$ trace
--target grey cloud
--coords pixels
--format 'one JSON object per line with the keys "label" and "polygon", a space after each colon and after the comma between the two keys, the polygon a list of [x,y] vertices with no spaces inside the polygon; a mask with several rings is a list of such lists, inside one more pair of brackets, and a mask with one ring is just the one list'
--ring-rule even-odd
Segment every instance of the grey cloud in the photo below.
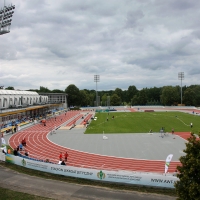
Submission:
{"label": "grey cloud", "polygon": [[126,27],[129,28],[130,28],[135,26],[139,20],[141,20],[144,16],[143,12],[141,10],[137,10],[135,11],[129,11],[127,14],[127,18]]}
{"label": "grey cloud", "polygon": [[194,67],[188,71],[188,75],[198,75],[199,77],[200,73],[200,69],[199,66],[196,66]]}
{"label": "grey cloud", "polygon": [[197,38],[200,39],[200,29],[199,28],[195,30],[194,30],[192,34]]}
{"label": "grey cloud", "polygon": [[[59,3],[53,0],[43,1],[20,0],[15,2],[16,6],[10,33],[0,37],[1,48],[0,49],[0,68],[2,76],[0,77],[5,83],[5,85],[12,85],[24,89],[37,88],[41,85],[53,89],[63,89],[72,83],[76,85],[81,89],[95,89],[95,84],[93,78],[94,74],[98,74],[102,77],[99,86],[102,90],[119,88],[127,89],[129,85],[135,85],[139,88],[150,86],[158,86],[176,84],[178,71],[183,70],[188,77],[185,81],[186,84],[194,84],[197,79],[198,69],[200,62],[199,55],[200,49],[198,21],[200,4],[194,1],[175,1],[171,0],[167,1],[161,0],[152,1],[144,0],[124,0],[126,1],[114,0],[106,1],[88,0],[84,1],[80,0],[74,1],[60,0]],[[11,77],[10,74],[21,79],[11,78],[7,79],[2,77]]]}
{"label": "grey cloud", "polygon": [[196,1],[192,0],[184,0],[180,1],[171,1],[171,2],[170,6],[174,9],[183,10],[194,8],[196,5]]}

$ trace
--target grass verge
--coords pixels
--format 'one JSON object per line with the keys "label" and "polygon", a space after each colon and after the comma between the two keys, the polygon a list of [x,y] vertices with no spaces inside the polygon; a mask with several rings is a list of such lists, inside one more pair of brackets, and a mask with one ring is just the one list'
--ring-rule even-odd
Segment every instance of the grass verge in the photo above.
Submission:
{"label": "grass verge", "polygon": [[48,198],[32,195],[25,193],[15,191],[9,190],[11,189],[1,188],[0,186],[0,199],[5,200],[25,200],[29,199],[34,200],[48,200],[51,198]]}

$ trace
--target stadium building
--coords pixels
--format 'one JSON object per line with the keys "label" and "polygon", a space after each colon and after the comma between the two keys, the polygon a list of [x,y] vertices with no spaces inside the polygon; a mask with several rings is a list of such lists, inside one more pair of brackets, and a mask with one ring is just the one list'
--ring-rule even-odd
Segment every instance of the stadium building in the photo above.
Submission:
{"label": "stadium building", "polygon": [[0,89],[0,127],[4,124],[8,124],[8,125],[13,121],[20,119],[25,116],[28,116],[32,118],[41,117],[45,117],[50,114],[53,115],[67,109],[67,94],[65,93],[46,93],[38,94],[37,92],[31,91],[9,90]]}

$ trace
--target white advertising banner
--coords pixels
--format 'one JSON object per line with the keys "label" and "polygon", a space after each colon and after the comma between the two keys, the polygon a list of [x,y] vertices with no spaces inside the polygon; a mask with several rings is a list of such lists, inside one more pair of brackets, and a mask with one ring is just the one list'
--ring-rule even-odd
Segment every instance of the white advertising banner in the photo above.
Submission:
{"label": "white advertising banner", "polygon": [[2,153],[2,149],[1,148],[0,157],[0,161],[4,161],[5,163],[5,155],[6,154]]}
{"label": "white advertising banner", "polygon": [[165,173],[167,173],[169,166],[173,156],[173,154],[169,154],[166,159],[165,166]]}
{"label": "white advertising banner", "polygon": [[6,145],[6,142],[4,138],[2,136],[1,141],[1,145]]}
{"label": "white advertising banner", "polygon": [[95,169],[81,168],[69,166],[65,166],[61,165],[42,162],[24,158],[7,154],[6,157],[6,162],[9,162],[32,169],[51,173],[80,178],[95,180],[100,180],[104,181],[131,184],[141,185],[152,186],[170,188],[174,188],[174,182],[178,180],[178,178],[174,176],[165,175],[152,173],[144,173],[125,171],[115,171],[99,170]]}

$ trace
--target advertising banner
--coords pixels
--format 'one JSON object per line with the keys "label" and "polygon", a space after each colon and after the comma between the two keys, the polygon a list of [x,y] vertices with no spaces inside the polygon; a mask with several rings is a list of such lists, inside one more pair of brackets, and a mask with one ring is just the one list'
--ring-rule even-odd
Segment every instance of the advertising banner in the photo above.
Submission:
{"label": "advertising banner", "polygon": [[174,176],[165,175],[152,173],[143,173],[127,171],[112,171],[102,170],[83,168],[74,167],[70,166],[66,166],[37,161],[7,154],[6,157],[6,162],[10,162],[24,167],[32,169],[61,175],[74,177],[95,180],[105,181],[119,183],[133,184],[140,185],[152,186],[170,188],[174,188],[174,182],[178,180],[178,178]]}
{"label": "advertising banner", "polygon": [[5,163],[5,155],[6,154],[2,153],[2,150],[0,153],[0,161],[4,161]]}
{"label": "advertising banner", "polygon": [[3,150],[6,154],[7,152],[7,148],[5,139],[2,137],[1,140],[1,150]]}
{"label": "advertising banner", "polygon": [[1,141],[1,145],[6,145],[6,142],[4,138],[2,136]]}
{"label": "advertising banner", "polygon": [[165,164],[165,173],[167,173],[169,166],[173,156],[173,154],[171,154],[167,156]]}

